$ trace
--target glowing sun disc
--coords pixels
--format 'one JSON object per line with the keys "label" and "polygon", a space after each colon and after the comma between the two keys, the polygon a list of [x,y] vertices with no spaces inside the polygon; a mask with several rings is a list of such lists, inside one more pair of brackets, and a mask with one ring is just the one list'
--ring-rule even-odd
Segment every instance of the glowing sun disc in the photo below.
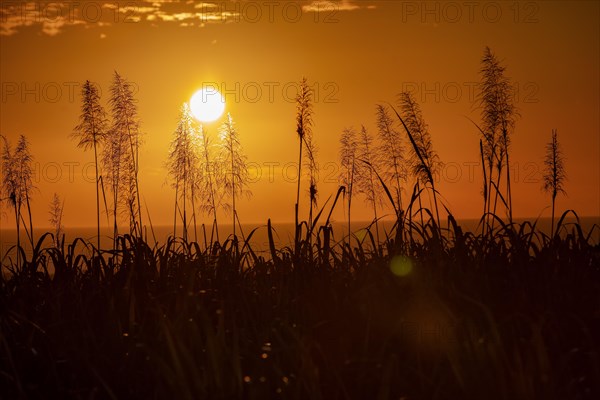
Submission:
{"label": "glowing sun disc", "polygon": [[225,102],[223,96],[215,89],[208,88],[210,89],[200,89],[194,93],[190,100],[190,107],[193,116],[200,121],[205,122],[211,122],[216,120],[222,115],[225,108]]}

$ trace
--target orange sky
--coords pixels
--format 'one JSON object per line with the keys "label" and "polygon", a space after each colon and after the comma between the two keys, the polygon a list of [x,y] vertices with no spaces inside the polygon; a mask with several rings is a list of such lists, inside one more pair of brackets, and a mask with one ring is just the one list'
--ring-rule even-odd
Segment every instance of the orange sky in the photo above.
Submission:
{"label": "orange sky", "polygon": [[[314,134],[322,170],[319,185],[321,203],[335,193],[338,168],[338,143],[342,128],[363,124],[375,134],[375,103],[393,102],[401,89],[415,88],[436,149],[445,165],[438,188],[458,218],[479,218],[482,205],[477,131],[466,117],[479,121],[479,113],[472,103],[482,51],[487,44],[504,61],[509,75],[520,90],[517,103],[520,113],[512,143],[514,215],[521,218],[548,214],[549,198],[539,189],[544,147],[556,127],[566,159],[568,197],[558,197],[557,210],[574,209],[581,215],[600,215],[600,44],[600,5],[596,2],[407,2],[401,1],[271,2],[132,2],[25,3],[1,0],[0,55],[0,132],[14,143],[20,133],[28,137],[38,170],[33,205],[34,223],[47,225],[49,203],[54,192],[65,198],[65,226],[90,226],[95,224],[95,203],[93,179],[92,152],[83,153],[69,137],[80,116],[80,84],[87,79],[97,82],[106,94],[115,69],[138,86],[138,107],[145,139],[141,154],[140,189],[156,225],[171,223],[174,192],[166,183],[165,161],[181,104],[205,83],[215,83],[226,90],[227,108],[236,122],[249,163],[262,168],[260,176],[252,185],[253,199],[240,201],[239,212],[242,222],[292,221],[295,188],[292,164],[296,159],[294,84],[304,75],[319,89],[314,108]],[[355,219],[370,219],[370,210],[360,200],[353,211]],[[13,227],[9,209],[2,207],[1,227]],[[213,134],[222,120],[205,126]]]}

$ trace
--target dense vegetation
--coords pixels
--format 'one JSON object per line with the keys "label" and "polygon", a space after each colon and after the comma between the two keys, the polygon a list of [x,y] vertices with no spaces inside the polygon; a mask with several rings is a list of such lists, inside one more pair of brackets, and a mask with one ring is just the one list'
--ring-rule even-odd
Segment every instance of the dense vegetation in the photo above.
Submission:
{"label": "dense vegetation", "polygon": [[578,225],[558,228],[562,235],[551,239],[525,225],[499,228],[492,236],[478,236],[453,228],[449,240],[425,234],[422,241],[406,246],[389,239],[378,252],[359,247],[340,246],[331,250],[320,243],[299,257],[290,249],[277,250],[270,261],[255,255],[250,247],[229,240],[207,249],[177,239],[155,249],[130,236],[120,236],[115,251],[90,255],[91,245],[77,240],[68,246],[37,248],[32,257],[1,280],[2,391],[9,398],[264,398],[333,399],[337,398],[544,399],[592,398],[598,393],[599,369],[600,247],[590,244]]}

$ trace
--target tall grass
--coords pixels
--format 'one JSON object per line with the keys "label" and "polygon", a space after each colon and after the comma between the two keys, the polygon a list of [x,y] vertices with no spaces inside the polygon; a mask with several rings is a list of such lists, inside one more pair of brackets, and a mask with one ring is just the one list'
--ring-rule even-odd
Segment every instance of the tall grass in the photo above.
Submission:
{"label": "tall grass", "polygon": [[[298,94],[296,100],[296,132],[298,136],[299,143],[297,188],[295,210],[295,232],[294,236],[295,248],[296,253],[300,252],[299,246],[301,234],[301,226],[299,212],[302,175],[302,167],[307,157],[309,166],[315,166],[314,157],[312,151],[313,146],[312,142],[313,108],[312,104],[313,100],[313,94],[306,78],[303,78],[300,83]],[[311,212],[313,203],[313,176],[314,168],[309,172],[310,178],[310,185],[311,202],[309,205]]]}
{"label": "tall grass", "polygon": [[[17,247],[20,247],[20,229],[22,224],[33,248],[34,237],[32,217],[30,203],[30,197],[32,193],[36,188],[33,183],[33,157],[29,150],[29,145],[27,139],[21,134],[13,152],[11,146],[8,140],[5,136],[0,135],[3,141],[3,146],[1,158],[2,174],[2,178],[1,182],[2,190],[6,197],[1,198],[2,202],[7,201],[14,211],[17,242]],[[29,224],[29,230],[28,228],[21,208],[26,207]],[[20,253],[17,253],[17,268],[20,264]]]}
{"label": "tall grass", "polygon": [[[354,246],[335,241],[327,257],[296,258],[294,248],[273,249],[270,259],[256,253],[249,242],[242,242],[239,250],[232,239],[208,247],[174,238],[153,247],[133,235],[118,236],[115,250],[100,251],[81,239],[55,246],[52,233],[42,236],[30,257],[23,255],[23,268],[15,269],[9,254],[1,261],[6,269],[0,280],[2,341],[0,380],[5,396],[18,397],[190,398],[394,398],[538,398],[553,399],[576,398],[598,390],[599,367],[596,315],[598,305],[600,247],[578,225],[566,226],[560,218],[555,241],[528,224],[512,227],[501,223],[490,238],[463,231],[452,217],[450,227],[443,238],[430,234],[437,229],[433,220],[424,226],[414,222],[412,244],[397,252],[392,237],[383,241],[381,254],[360,241]],[[317,241],[311,249],[319,255],[326,248]]]}
{"label": "tall grass", "polygon": [[344,188],[344,196],[347,200],[347,213],[348,235],[348,242],[351,237],[351,213],[352,197],[354,190],[355,179],[358,174],[357,149],[357,144],[358,140],[356,131],[352,128],[345,128],[340,138],[340,161],[341,169],[339,179]]}
{"label": "tall grass", "polygon": [[100,102],[100,96],[98,92],[98,88],[88,80],[83,84],[81,93],[82,99],[82,104],[80,122],[75,128],[72,137],[78,140],[77,146],[86,150],[92,148],[94,152],[95,180],[96,204],[97,230],[97,246],[100,247],[100,193],[101,177],[99,169],[98,156],[99,148],[107,132],[107,119],[105,111]]}
{"label": "tall grass", "polygon": [[185,102],[181,108],[179,120],[170,148],[167,164],[167,169],[176,193],[175,202],[173,236],[176,236],[176,224],[180,198],[183,206],[182,225],[182,237],[187,240],[188,230],[187,207],[189,202],[192,209],[192,216],[194,224],[194,240],[197,241],[197,234],[195,214],[195,199],[197,195],[197,189],[199,182],[198,178],[200,171],[200,156],[196,150],[199,144],[195,126],[194,128],[189,105]]}
{"label": "tall grass", "polygon": [[49,209],[49,219],[48,221],[53,229],[54,241],[55,247],[59,247],[62,236],[63,238],[64,226],[62,225],[62,221],[64,206],[64,199],[61,203],[61,200],[57,193],[54,193]]}
{"label": "tall grass", "polygon": [[376,108],[378,133],[380,140],[380,144],[378,150],[378,154],[381,161],[380,167],[382,172],[390,186],[391,192],[397,205],[397,217],[401,222],[403,218],[404,207],[402,199],[403,184],[406,179],[406,159],[405,150],[403,145],[404,141],[399,130],[396,128],[397,122],[390,114],[389,109],[382,105],[377,105]]}
{"label": "tall grass", "polygon": [[556,198],[558,194],[566,194],[564,187],[564,182],[566,179],[566,173],[564,163],[564,159],[559,144],[557,130],[553,130],[551,140],[546,147],[546,153],[544,161],[545,169],[543,183],[543,190],[551,194],[551,236],[554,236],[555,206]]}
{"label": "tall grass", "polygon": [[[506,75],[506,69],[490,48],[486,46],[481,62],[479,91],[478,96],[479,107],[481,111],[481,131],[483,142],[483,149],[487,164],[488,187],[486,188],[487,198],[487,212],[496,214],[499,197],[505,206],[509,221],[512,222],[512,199],[509,158],[510,141],[519,112],[514,104],[515,89],[511,81]],[[501,183],[503,171],[505,171],[505,179],[506,191],[504,197],[501,193]],[[494,193],[493,205],[491,201],[491,193]]]}
{"label": "tall grass", "polygon": [[137,104],[134,94],[134,86],[115,70],[110,90],[111,96],[109,100],[112,117],[112,124],[109,131],[113,139],[113,145],[117,144],[122,147],[115,154],[120,154],[120,159],[112,164],[113,168],[117,165],[121,168],[119,172],[119,182],[123,182],[124,187],[121,191],[121,199],[124,204],[125,212],[129,214],[130,224],[130,231],[141,237],[143,227],[139,185],[139,149],[141,145],[141,136],[140,123],[137,113]]}
{"label": "tall grass", "polygon": [[199,173],[201,177],[201,182],[199,194],[201,201],[200,207],[207,214],[212,214],[213,220],[211,226],[211,238],[211,243],[215,234],[216,240],[219,241],[219,235],[217,213],[218,209],[222,205],[223,192],[218,189],[220,184],[223,180],[223,166],[221,160],[217,159],[213,156],[214,150],[214,145],[209,137],[208,133],[201,125],[199,130],[200,150],[200,163],[201,167]]}
{"label": "tall grass", "polygon": [[223,144],[221,150],[220,161],[223,166],[223,176],[224,192],[226,197],[231,200],[233,235],[234,241],[236,241],[236,225],[240,225],[236,205],[236,197],[243,195],[249,198],[252,194],[248,187],[249,175],[246,161],[246,157],[243,152],[237,129],[230,114],[228,114],[226,120],[223,124],[221,130],[221,136]]}

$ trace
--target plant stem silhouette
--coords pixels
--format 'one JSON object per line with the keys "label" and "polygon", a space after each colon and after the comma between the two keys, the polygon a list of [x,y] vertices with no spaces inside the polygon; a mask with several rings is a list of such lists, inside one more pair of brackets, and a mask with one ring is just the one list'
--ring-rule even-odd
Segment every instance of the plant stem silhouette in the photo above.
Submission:
{"label": "plant stem silhouette", "polygon": [[[168,172],[173,181],[173,185],[177,192],[182,189],[183,216],[182,217],[183,227],[182,236],[185,241],[188,237],[187,202],[191,203],[193,212],[195,216],[194,198],[196,194],[195,189],[198,184],[199,168],[199,157],[197,153],[198,143],[198,139],[188,103],[184,103],[181,108],[179,120],[170,148],[167,164]],[[178,193],[176,197],[175,209],[177,214],[178,204]],[[196,228],[194,226],[195,238],[197,240]]]}
{"label": "plant stem silhouette", "polygon": [[231,199],[232,203],[231,207],[232,211],[233,233],[234,242],[236,239],[236,223],[238,220],[236,205],[236,196],[244,194],[249,197],[251,193],[248,188],[248,172],[245,155],[243,154],[236,127],[230,114],[228,114],[226,119],[221,128],[222,147],[221,152],[221,160],[225,168],[224,179],[224,186],[226,195]]}
{"label": "plant stem silhouette", "polygon": [[295,210],[295,254],[298,255],[300,248],[300,236],[299,209],[300,191],[302,176],[303,152],[303,148],[307,147],[307,144],[312,142],[312,91],[308,84],[307,78],[303,78],[300,83],[299,92],[296,98],[296,132],[298,136],[299,142],[298,169],[297,188]]}
{"label": "plant stem silhouette", "polygon": [[141,136],[138,119],[136,101],[133,94],[133,86],[117,72],[115,71],[112,84],[110,89],[111,93],[110,103],[112,114],[112,125],[111,130],[117,135],[123,138],[128,145],[128,150],[130,154],[124,159],[126,163],[122,164],[122,177],[126,182],[127,191],[123,197],[130,217],[131,233],[141,237],[142,233],[142,218],[138,176],[139,170],[139,149],[141,142]]}
{"label": "plant stem silhouette", "polygon": [[348,235],[348,243],[350,242],[351,234],[351,212],[352,198],[355,178],[357,174],[357,159],[356,154],[358,141],[356,131],[352,128],[346,128],[342,133],[340,140],[340,160],[341,164],[340,179],[341,183],[345,188],[345,195],[347,198],[347,213]]}
{"label": "plant stem silhouette", "polygon": [[100,178],[98,160],[98,149],[102,142],[106,133],[107,125],[106,113],[100,103],[100,97],[96,86],[88,80],[84,83],[81,91],[82,103],[80,119],[80,123],[76,126],[71,136],[78,141],[77,146],[86,150],[93,148],[94,154],[95,178],[97,228],[97,247],[100,251],[100,201],[99,192]]}
{"label": "plant stem silhouette", "polygon": [[[62,224],[62,219],[64,207],[64,201],[61,202],[60,198],[57,193],[54,193],[52,200],[50,204],[49,213],[49,222],[52,227],[54,231],[54,244],[56,248],[59,248],[63,234],[64,228]],[[98,243],[98,249],[100,249],[100,245]]]}
{"label": "plant stem silhouette", "polygon": [[116,245],[116,241],[118,234],[118,213],[122,204],[126,207],[125,212],[128,216],[131,224],[132,218],[131,211],[131,192],[128,197],[123,195],[123,191],[131,190],[131,177],[133,162],[128,137],[126,131],[113,127],[107,131],[104,142],[101,161],[103,170],[112,195],[113,231],[113,249]]}
{"label": "plant stem silhouette", "polygon": [[313,140],[312,134],[304,136],[306,152],[305,170],[308,170],[309,184],[309,211],[307,235],[308,245],[311,248],[312,239],[311,234],[313,230],[313,209],[317,209],[318,191],[317,187],[318,173],[318,167],[316,160],[317,149]]}
{"label": "plant stem silhouette", "polygon": [[[487,203],[486,212],[496,214],[496,207],[499,196],[503,169],[506,169],[506,193],[504,202],[506,206],[509,222],[512,223],[512,199],[510,175],[509,153],[510,137],[514,129],[515,121],[518,113],[514,103],[514,89],[510,79],[505,76],[505,69],[489,47],[485,47],[480,69],[481,81],[479,85],[478,102],[481,109],[482,127],[481,127],[484,155],[487,161],[488,173]],[[494,204],[492,209],[491,200],[492,189],[494,189]],[[494,167],[496,171],[496,177],[494,177]]]}
{"label": "plant stem silhouette", "polygon": [[217,242],[219,242],[219,236],[217,214],[218,207],[221,205],[221,201],[224,193],[218,189],[223,181],[223,164],[219,158],[215,158],[213,152],[214,147],[206,130],[200,124],[199,131],[200,161],[200,173],[203,177],[199,195],[203,202],[201,206],[206,213],[213,216],[211,232],[211,242],[212,244],[213,232],[215,233]]}
{"label": "plant stem silhouette", "polygon": [[554,237],[555,207],[556,196],[559,194],[567,195],[564,189],[564,182],[566,179],[566,173],[564,165],[564,160],[558,140],[557,130],[553,128],[552,132],[551,141],[546,146],[546,154],[544,164],[543,190],[551,195],[551,237]]}
{"label": "plant stem silhouette", "polygon": [[[20,227],[22,222],[32,247],[34,246],[32,217],[30,203],[30,194],[36,188],[33,184],[33,170],[32,166],[33,158],[30,153],[28,143],[24,135],[20,136],[14,151],[12,153],[10,144],[4,136],[0,135],[4,144],[1,158],[3,171],[2,180],[3,191],[7,193],[7,198],[15,213],[15,220],[17,235],[17,266],[20,266]],[[23,204],[27,207],[29,223],[29,230],[24,221],[22,211]]]}
{"label": "plant stem silhouette", "polygon": [[421,182],[425,186],[429,185],[433,194],[435,213],[439,229],[440,221],[434,175],[436,174],[441,164],[437,153],[434,151],[428,127],[423,118],[419,104],[414,99],[410,92],[405,91],[399,94],[399,98],[402,117],[396,112],[406,131],[412,146],[412,159],[411,161],[413,173],[417,180],[417,183]]}
{"label": "plant stem silhouette", "polygon": [[402,181],[406,179],[405,164],[403,142],[400,133],[396,128],[394,121],[385,106],[377,104],[376,109],[378,133],[381,144],[377,150],[377,154],[381,162],[380,165],[383,171],[383,175],[393,190],[398,212],[397,219],[401,222],[403,213],[402,194]]}
{"label": "plant stem silhouette", "polygon": [[379,185],[375,182],[374,170],[378,170],[379,162],[377,155],[374,151],[374,139],[363,125],[361,129],[358,147],[358,158],[362,163],[358,170],[358,175],[357,184],[360,193],[365,194],[365,199],[371,206],[373,210],[373,219],[375,226],[377,243],[379,243],[379,235],[377,209],[377,204],[379,197]]}

